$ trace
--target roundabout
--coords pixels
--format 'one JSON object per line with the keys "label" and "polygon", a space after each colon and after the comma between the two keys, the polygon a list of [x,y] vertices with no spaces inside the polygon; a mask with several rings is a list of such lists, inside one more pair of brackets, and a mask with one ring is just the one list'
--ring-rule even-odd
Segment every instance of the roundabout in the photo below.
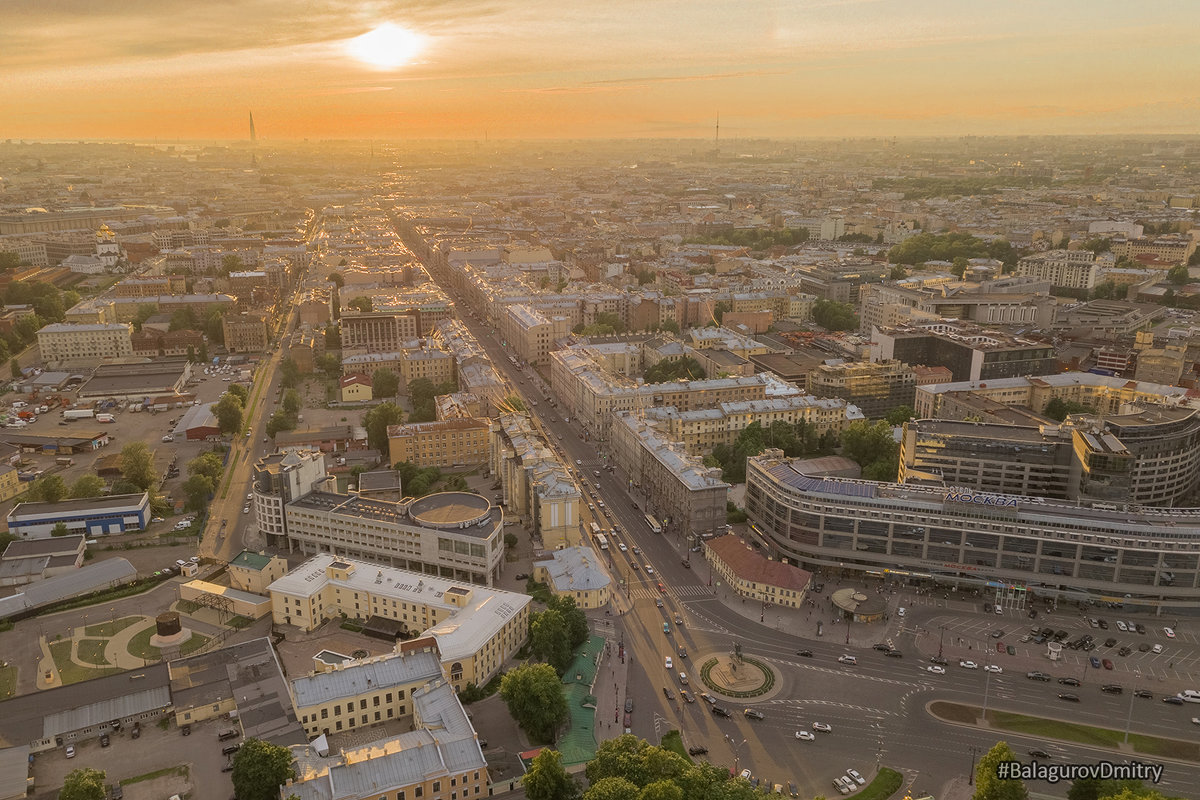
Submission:
{"label": "roundabout", "polygon": [[707,688],[725,697],[742,699],[757,698],[767,694],[776,686],[778,676],[773,667],[762,661],[739,653],[722,654],[708,659],[703,662],[700,669],[700,678]]}

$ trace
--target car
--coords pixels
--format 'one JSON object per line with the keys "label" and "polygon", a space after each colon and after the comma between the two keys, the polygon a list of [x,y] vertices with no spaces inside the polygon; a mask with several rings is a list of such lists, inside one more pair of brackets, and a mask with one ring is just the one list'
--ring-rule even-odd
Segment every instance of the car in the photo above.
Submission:
{"label": "car", "polygon": [[849,793],[849,788],[844,785],[842,777],[838,777],[833,780],[834,785],[841,795],[845,795]]}
{"label": "car", "polygon": [[650,575],[654,575],[654,570],[652,566],[647,563],[644,567],[646,574]]}
{"label": "car", "polygon": [[727,718],[731,717],[729,710],[721,706],[713,705],[710,710],[715,715],[721,716]]}
{"label": "car", "polygon": [[687,648],[681,645],[678,648],[678,657],[682,659],[687,658]]}
{"label": "car", "polygon": [[660,593],[665,594],[666,594],[666,589],[663,583],[659,582],[657,584],[657,588]]}
{"label": "car", "polygon": [[852,769],[847,769],[846,774],[850,777],[859,785],[865,785],[866,781],[856,770]]}
{"label": "car", "polygon": [[1011,656],[1017,655],[1016,654],[1015,646],[1009,645],[1005,648],[1006,653]]}
{"label": "car", "polygon": [[1162,702],[1173,705],[1183,705],[1185,701],[1179,696],[1172,695],[1163,698]]}
{"label": "car", "polygon": [[242,512],[244,514],[248,514],[250,511],[250,507],[251,506],[247,505],[243,507]]}
{"label": "car", "polygon": [[947,673],[944,667],[935,665],[932,665],[925,668],[930,673],[934,674],[943,675]]}
{"label": "car", "polygon": [[241,745],[240,743],[233,743],[222,748],[222,755],[231,755],[236,752],[240,749]]}
{"label": "car", "polygon": [[1200,717],[1194,717],[1190,719],[1193,724],[1200,725]]}
{"label": "car", "polygon": [[636,571],[640,570],[640,566],[637,562],[632,562],[631,564],[631,568]]}
{"label": "car", "polygon": [[1001,642],[997,642],[995,646],[996,648],[996,652],[1002,654],[1005,652],[1005,645]]}
{"label": "car", "polygon": [[820,722],[814,722],[811,727],[813,731],[827,733],[831,733],[832,729],[830,725]]}
{"label": "car", "polygon": [[1021,643],[1027,643],[1033,638],[1031,634],[1024,634],[1019,641]]}
{"label": "car", "polygon": [[1110,637],[1104,641],[1104,646],[1108,647],[1112,647],[1116,646],[1117,642],[1116,638]]}
{"label": "car", "polygon": [[1092,667],[1097,669],[1101,667],[1100,659],[1094,656],[1089,658],[1089,662]]}
{"label": "car", "polygon": [[234,768],[234,763],[230,760],[225,763],[222,767],[221,772],[225,773],[226,772],[232,772]]}
{"label": "car", "polygon": [[664,604],[661,598],[656,598],[655,603],[656,607],[661,609],[664,608]]}
{"label": "car", "polygon": [[1115,624],[1118,629],[1123,632],[1128,632],[1128,627],[1122,620],[1117,620]]}
{"label": "car", "polygon": [[1163,645],[1155,643],[1151,649],[1151,652],[1155,654],[1161,654],[1163,651]]}
{"label": "car", "polygon": [[269,437],[264,437],[262,440],[263,443],[268,443],[269,441]]}
{"label": "car", "polygon": [[1148,690],[1143,689],[1139,689],[1134,691],[1134,696],[1139,698],[1146,699],[1152,699],[1153,693]]}
{"label": "car", "polygon": [[802,657],[812,658],[813,654],[811,650],[804,649],[796,651],[796,655]]}
{"label": "car", "polygon": [[892,649],[890,645],[881,643],[877,643],[872,646],[873,650],[884,652],[888,652]]}
{"label": "car", "polygon": [[531,578],[530,574],[526,573],[518,573],[515,577],[516,580],[527,580]]}
{"label": "car", "polygon": [[717,705],[717,699],[711,695],[707,693],[701,693],[700,696],[703,700],[711,705]]}
{"label": "car", "polygon": [[131,738],[136,739],[140,738],[141,730],[140,726],[140,722],[135,722],[131,729]]}
{"label": "car", "polygon": [[1043,750],[1035,749],[1028,752],[1031,757],[1035,758],[1048,759],[1052,757],[1051,754]]}
{"label": "car", "polygon": [[682,565],[685,569],[690,569],[691,565],[689,560],[685,558],[685,559],[680,560]]}
{"label": "car", "polygon": [[1078,695],[1070,693],[1061,693],[1057,695],[1059,699],[1070,702],[1080,702],[1080,699]]}
{"label": "car", "polygon": [[887,657],[898,658],[903,658],[903,653],[898,650],[890,650],[885,654]]}
{"label": "car", "polygon": [[695,703],[695,698],[688,690],[680,688],[679,692],[681,696],[686,702],[690,704]]}
{"label": "car", "polygon": [[998,665],[985,665],[984,668],[985,671],[993,673],[1002,673],[1003,671],[1002,667]]}
{"label": "car", "polygon": [[670,633],[670,624],[664,621],[663,626],[663,630],[664,634],[669,635]]}
{"label": "car", "polygon": [[577,466],[582,466],[582,460],[578,459],[576,459],[575,462]]}
{"label": "car", "polygon": [[1102,663],[1104,669],[1110,671],[1114,668],[1111,660],[1107,659],[1103,659],[1101,663]]}
{"label": "car", "polygon": [[1060,642],[1064,641],[1069,638],[1069,633],[1064,630],[1060,630],[1054,633],[1054,639]]}
{"label": "car", "polygon": [[1138,634],[1145,634],[1146,630],[1145,626],[1141,623],[1135,623],[1134,628]]}
{"label": "car", "polygon": [[151,522],[157,523],[166,521],[165,520],[165,519],[161,517],[151,517]]}
{"label": "car", "polygon": [[795,732],[795,738],[799,740],[810,741],[815,741],[816,738],[814,734],[808,731],[799,730]]}
{"label": "car", "polygon": [[102,748],[106,748],[110,746],[111,742],[109,734],[105,733],[100,735],[100,743]]}
{"label": "car", "polygon": [[746,708],[743,713],[745,717],[755,720],[764,720],[766,715],[756,709]]}
{"label": "car", "polygon": [[76,753],[76,748],[72,745],[68,745],[65,752],[66,758],[70,759],[75,757]]}
{"label": "car", "polygon": [[618,543],[618,548],[622,553],[627,552],[628,548],[627,547],[624,543]]}
{"label": "car", "polygon": [[1101,618],[1098,620],[1100,629],[1107,630],[1109,626],[1109,624],[1105,619]]}
{"label": "car", "polygon": [[992,639],[997,639],[1002,638],[1006,633],[1002,630],[995,630],[991,635]]}
{"label": "car", "polygon": [[938,656],[934,656],[929,659],[931,663],[943,666],[947,666],[949,662],[944,657]]}
{"label": "car", "polygon": [[994,613],[998,615],[1002,615],[1003,614],[1003,610],[1002,606],[998,605],[994,607]]}
{"label": "car", "polygon": [[970,669],[978,669],[978,666],[975,662],[967,660],[960,660],[959,664],[961,668]]}
{"label": "car", "polygon": [[183,736],[189,736],[191,732],[191,728],[190,724],[186,724],[182,726],[181,731]]}
{"label": "car", "polygon": [[637,546],[632,547],[632,552],[636,555],[640,555],[641,551],[639,547]]}
{"label": "car", "polygon": [[1096,618],[1089,618],[1089,626],[1095,629],[1099,629],[1099,620]]}
{"label": "car", "polygon": [[1124,646],[1119,649],[1118,654],[1123,657],[1132,654],[1132,649],[1126,646]]}
{"label": "car", "polygon": [[668,655],[665,659],[665,669],[673,669],[673,659]]}
{"label": "car", "polygon": [[1080,680],[1073,678],[1067,677],[1058,679],[1058,683],[1062,685],[1069,686],[1077,687],[1081,685]]}
{"label": "car", "polygon": [[856,665],[857,661],[856,657],[852,655],[845,654],[838,657],[837,661],[842,664],[851,665]]}
{"label": "car", "polygon": [[119,783],[115,783],[109,786],[109,800],[123,800],[123,786]]}
{"label": "car", "polygon": [[983,609],[985,613],[992,613],[993,607],[991,603],[983,603]]}
{"label": "car", "polygon": [[750,780],[752,776],[752,771],[749,769],[743,769],[738,776],[746,780]]}
{"label": "car", "polygon": [[632,698],[627,698],[625,702],[624,709],[625,713],[631,713],[633,710],[634,702]]}
{"label": "car", "polygon": [[1163,633],[1169,638],[1175,638],[1175,634],[1174,630],[1170,627],[1163,627]]}
{"label": "car", "polygon": [[693,746],[688,749],[689,755],[695,756],[700,755],[704,755],[708,753],[707,747],[702,746]]}
{"label": "car", "polygon": [[1106,684],[1101,687],[1101,691],[1110,694],[1123,694],[1123,687],[1115,684]]}

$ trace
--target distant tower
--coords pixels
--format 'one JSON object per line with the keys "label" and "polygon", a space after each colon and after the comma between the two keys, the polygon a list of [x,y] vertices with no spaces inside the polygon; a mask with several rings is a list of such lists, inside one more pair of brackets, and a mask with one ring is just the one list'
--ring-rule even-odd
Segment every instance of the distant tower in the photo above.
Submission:
{"label": "distant tower", "polygon": [[252,111],[249,114],[249,123],[250,139],[251,143],[256,143],[256,134]]}

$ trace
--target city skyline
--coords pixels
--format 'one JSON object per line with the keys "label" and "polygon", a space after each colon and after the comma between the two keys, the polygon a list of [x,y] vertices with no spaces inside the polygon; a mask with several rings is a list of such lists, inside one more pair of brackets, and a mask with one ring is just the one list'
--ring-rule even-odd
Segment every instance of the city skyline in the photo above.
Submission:
{"label": "city skyline", "polygon": [[224,13],[194,18],[192,5],[173,0],[123,3],[115,7],[67,0],[52,4],[23,4],[6,12],[10,30],[0,61],[0,111],[5,139],[247,139],[247,112],[256,113],[259,139],[712,138],[719,114],[722,139],[770,137],[1190,133],[1200,124],[1200,97],[1184,77],[1196,73],[1200,57],[1178,32],[1200,24],[1200,6],[1167,0],[1145,3],[1131,21],[1127,5],[1113,1],[1004,4],[986,7],[935,0],[901,3],[890,0],[813,0],[742,5],[723,0],[645,3],[626,0],[594,5],[479,0],[359,3],[323,0],[298,7],[268,0],[229,3]]}

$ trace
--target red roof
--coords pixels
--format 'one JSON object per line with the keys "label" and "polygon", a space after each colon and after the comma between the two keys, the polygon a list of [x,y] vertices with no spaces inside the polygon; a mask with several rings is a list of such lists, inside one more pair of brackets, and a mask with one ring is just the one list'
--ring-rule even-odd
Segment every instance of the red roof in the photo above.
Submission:
{"label": "red roof", "polygon": [[372,381],[370,377],[364,374],[351,374],[341,378],[339,387],[344,388],[356,384],[360,384],[368,387],[372,387]]}
{"label": "red roof", "polygon": [[802,591],[808,587],[812,577],[810,572],[794,566],[765,558],[739,537],[729,534],[705,542],[707,547],[722,561],[727,564],[735,575],[742,580],[791,590]]}

